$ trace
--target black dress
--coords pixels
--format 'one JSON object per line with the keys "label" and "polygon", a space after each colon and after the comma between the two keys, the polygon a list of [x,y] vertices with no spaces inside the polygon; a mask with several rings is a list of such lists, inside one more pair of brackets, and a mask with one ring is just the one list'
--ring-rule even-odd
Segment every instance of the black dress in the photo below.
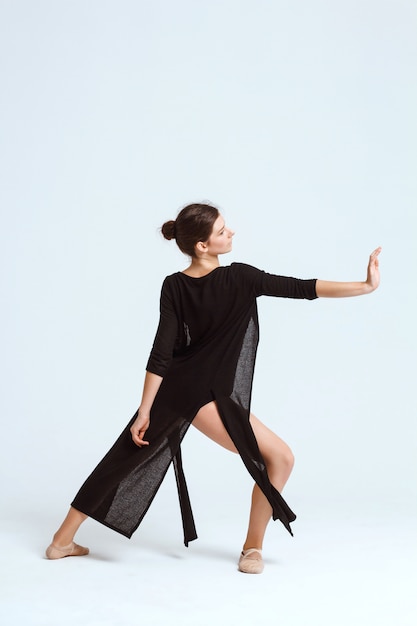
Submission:
{"label": "black dress", "polygon": [[256,298],[262,295],[312,300],[316,298],[315,279],[305,280],[269,274],[246,264],[234,263],[226,267],[219,267],[202,278],[194,278],[179,272],[165,278],[161,293],[159,325],[146,369],[164,378],[151,408],[151,421],[145,437],[151,445],[139,448],[131,440],[130,427],[136,417],[136,413],[116,442],[83,485],[72,503],[73,507],[129,538],[136,530],[148,509],[172,461],[177,481],[183,524],[185,545],[197,537],[181,462],[180,443],[199,408],[212,401],[216,402],[222,420],[246,467],[269,501],[273,510],[273,519],[280,519],[291,534],[290,522],[296,518],[280,494],[269,481],[266,468],[249,421],[252,383],[259,332]]}

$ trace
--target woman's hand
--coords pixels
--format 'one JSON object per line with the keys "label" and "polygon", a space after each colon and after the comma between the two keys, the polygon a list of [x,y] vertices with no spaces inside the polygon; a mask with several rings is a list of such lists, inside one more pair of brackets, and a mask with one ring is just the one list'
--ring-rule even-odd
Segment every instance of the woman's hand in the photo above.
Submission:
{"label": "woman's hand", "polygon": [[139,447],[148,446],[149,442],[144,440],[143,438],[150,424],[150,413],[153,402],[162,382],[162,377],[147,371],[145,377],[142,399],[139,407],[137,416],[130,429],[133,442]]}
{"label": "woman's hand", "polygon": [[370,256],[367,271],[367,278],[366,283],[371,291],[374,291],[379,286],[380,280],[379,265],[379,261],[378,257],[382,249],[383,248],[379,247],[375,250],[374,250]]}
{"label": "woman's hand", "polygon": [[366,281],[360,282],[339,282],[319,280],[316,281],[316,293],[318,297],[328,297],[332,298],[358,296],[370,293],[378,287],[380,279],[379,270],[379,262],[378,257],[382,248],[378,247],[370,256],[367,271],[367,277]]}
{"label": "woman's hand", "polygon": [[133,441],[138,447],[147,446],[149,445],[149,442],[144,440],[143,438],[150,424],[150,418],[149,413],[144,412],[139,409],[137,418],[135,420],[130,429]]}

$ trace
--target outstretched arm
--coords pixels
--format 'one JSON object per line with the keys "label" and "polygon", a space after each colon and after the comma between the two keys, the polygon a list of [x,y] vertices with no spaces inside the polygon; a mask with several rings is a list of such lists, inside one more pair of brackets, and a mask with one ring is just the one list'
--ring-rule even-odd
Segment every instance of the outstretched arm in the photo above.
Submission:
{"label": "outstretched arm", "polygon": [[378,247],[370,256],[367,271],[367,277],[366,281],[360,282],[337,282],[317,280],[316,285],[316,292],[318,297],[345,297],[362,295],[370,293],[378,287],[380,279],[379,268],[379,262],[378,257],[381,251],[381,247]]}
{"label": "outstretched arm", "polygon": [[138,411],[138,415],[130,430],[133,442],[138,446],[149,445],[149,442],[143,439],[150,423],[150,411],[155,398],[163,379],[162,377],[151,372],[147,371],[145,377],[142,398]]}

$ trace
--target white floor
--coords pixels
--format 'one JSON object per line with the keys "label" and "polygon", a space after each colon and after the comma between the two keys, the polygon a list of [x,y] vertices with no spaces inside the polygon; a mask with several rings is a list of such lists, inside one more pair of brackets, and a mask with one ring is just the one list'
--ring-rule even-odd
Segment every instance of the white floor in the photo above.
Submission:
{"label": "white floor", "polygon": [[403,517],[347,518],[346,512],[300,519],[294,525],[296,536],[292,539],[277,521],[269,530],[267,543],[264,547],[265,571],[260,577],[240,574],[235,567],[241,540],[236,535],[234,515],[215,520],[208,515],[198,521],[199,538],[186,549],[181,542],[181,533],[176,510],[170,510],[163,516],[157,506],[130,541],[90,520],[80,530],[78,541],[90,546],[91,554],[87,557],[48,561],[42,556],[50,535],[44,529],[54,527],[56,513],[10,512],[1,533],[1,623],[6,625],[55,626],[79,624],[91,626],[126,626],[131,624],[201,626],[273,623],[288,626],[415,626],[417,622],[416,532],[414,519]]}

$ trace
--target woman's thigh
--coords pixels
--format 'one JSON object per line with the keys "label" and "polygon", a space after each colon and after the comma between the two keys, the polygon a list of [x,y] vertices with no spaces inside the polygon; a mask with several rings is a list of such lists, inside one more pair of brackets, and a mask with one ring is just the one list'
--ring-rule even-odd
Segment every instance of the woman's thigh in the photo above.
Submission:
{"label": "woman's thigh", "polygon": [[[216,402],[212,401],[204,406],[199,410],[192,423],[198,430],[223,447],[233,452],[237,452],[235,445],[227,432],[219,414]],[[276,461],[281,457],[291,457],[291,450],[285,442],[259,420],[256,416],[250,413],[250,422],[256,438],[261,454],[267,463]]]}
{"label": "woman's thigh", "polygon": [[212,401],[200,408],[193,420],[192,425],[215,442],[228,450],[236,453],[237,450],[232,440],[227,432],[219,414],[216,402]]}

